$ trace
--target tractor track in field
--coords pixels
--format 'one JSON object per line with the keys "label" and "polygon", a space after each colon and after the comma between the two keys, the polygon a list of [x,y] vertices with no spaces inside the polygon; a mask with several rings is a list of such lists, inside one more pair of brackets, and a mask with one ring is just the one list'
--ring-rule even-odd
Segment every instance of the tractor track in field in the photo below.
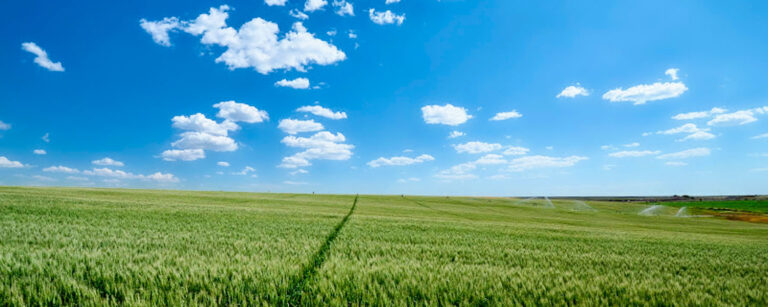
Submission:
{"label": "tractor track in field", "polygon": [[301,273],[293,278],[288,289],[287,298],[283,305],[288,306],[300,306],[302,302],[305,289],[308,283],[316,274],[327,258],[327,254],[330,250],[331,245],[354,212],[358,201],[358,195],[356,195],[351,208],[347,214],[335,227],[331,233],[327,236],[325,241],[321,247],[315,252],[309,262],[305,265],[301,271]]}

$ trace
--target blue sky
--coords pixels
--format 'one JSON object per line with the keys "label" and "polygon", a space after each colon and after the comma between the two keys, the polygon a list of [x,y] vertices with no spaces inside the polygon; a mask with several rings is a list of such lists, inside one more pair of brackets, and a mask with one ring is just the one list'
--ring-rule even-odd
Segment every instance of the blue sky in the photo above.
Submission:
{"label": "blue sky", "polygon": [[0,19],[0,51],[0,184],[290,192],[485,195],[594,195],[747,194],[768,192],[768,56],[768,3],[707,1],[578,2],[482,1],[345,1],[251,0],[219,2],[92,1],[68,2],[16,1],[7,4]]}

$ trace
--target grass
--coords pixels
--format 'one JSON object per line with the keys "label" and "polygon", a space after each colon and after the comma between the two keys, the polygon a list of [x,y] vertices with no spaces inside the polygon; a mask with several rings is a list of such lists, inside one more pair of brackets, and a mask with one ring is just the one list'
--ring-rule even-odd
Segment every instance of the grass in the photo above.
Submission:
{"label": "grass", "polygon": [[756,200],[734,200],[712,201],[701,201],[679,202],[673,202],[668,204],[679,207],[702,208],[731,209],[743,211],[748,211],[762,213],[768,213],[768,199],[758,199]]}
{"label": "grass", "polygon": [[546,209],[542,200],[439,197],[266,194],[170,191],[0,187],[0,305],[122,305],[143,306],[166,305],[525,305],[542,304],[611,305],[719,305],[768,305],[768,225],[715,218],[675,218],[673,213],[650,217],[636,215],[645,205],[604,202],[553,201],[556,209]]}

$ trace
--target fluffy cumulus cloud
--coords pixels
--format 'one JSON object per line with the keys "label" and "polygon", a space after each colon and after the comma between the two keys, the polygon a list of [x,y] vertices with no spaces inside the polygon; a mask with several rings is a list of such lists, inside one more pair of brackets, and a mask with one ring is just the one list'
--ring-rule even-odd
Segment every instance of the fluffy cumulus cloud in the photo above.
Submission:
{"label": "fluffy cumulus cloud", "polygon": [[311,160],[348,160],[352,155],[352,150],[355,146],[345,143],[346,139],[344,135],[340,133],[333,134],[327,131],[321,131],[309,137],[286,136],[281,142],[287,146],[295,148],[300,148],[305,150],[291,156],[285,157],[279,167],[288,168],[297,168],[311,165]]}
{"label": "fluffy cumulus cloud", "polygon": [[20,168],[24,167],[24,164],[18,161],[13,161],[4,156],[0,156],[0,168]]}
{"label": "fluffy cumulus cloud", "polygon": [[161,45],[166,47],[171,46],[169,33],[175,31],[180,28],[181,23],[179,22],[178,18],[174,17],[166,17],[161,20],[157,21],[149,21],[145,19],[140,19],[140,24],[141,28],[151,35],[154,42]]}
{"label": "fluffy cumulus cloud", "polygon": [[676,140],[681,142],[691,140],[707,140],[715,138],[716,136],[708,131],[711,129],[707,128],[700,128],[690,122],[679,127],[674,128],[657,132],[657,134],[669,135],[676,134],[686,133],[689,136]]}
{"label": "fluffy cumulus cloud", "polygon": [[509,119],[518,118],[522,117],[522,114],[514,110],[507,112],[502,112],[498,113],[493,117],[489,120],[494,121],[500,121]]}
{"label": "fluffy cumulus cloud", "polygon": [[505,155],[526,155],[529,151],[529,149],[524,147],[514,146],[510,146],[502,153]]}
{"label": "fluffy cumulus cloud", "polygon": [[225,161],[220,161],[216,163],[218,164],[216,165],[223,167],[229,167],[230,165],[231,164]]}
{"label": "fluffy cumulus cloud", "polygon": [[336,7],[336,14],[340,15],[341,16],[354,16],[354,9],[352,4],[344,0],[334,0],[333,2],[333,6]]}
{"label": "fluffy cumulus cloud", "polygon": [[309,18],[309,17],[306,13],[302,12],[301,11],[296,9],[293,9],[289,11],[289,15],[293,17],[301,20],[305,20]]}
{"label": "fluffy cumulus cloud", "polygon": [[614,152],[609,154],[610,157],[620,158],[633,157],[640,157],[652,155],[656,155],[660,154],[660,151],[642,150],[632,150],[630,151],[622,151]]}
{"label": "fluffy cumulus cloud", "polygon": [[275,86],[284,87],[288,87],[296,89],[307,89],[311,86],[310,85],[309,79],[305,78],[298,78],[291,80],[283,79],[276,82],[275,81]]}
{"label": "fluffy cumulus cloud", "polygon": [[710,126],[732,126],[743,125],[751,123],[757,121],[756,116],[761,115],[768,113],[768,106],[745,110],[741,110],[730,113],[724,113],[713,116],[715,117],[706,123]]}
{"label": "fluffy cumulus cloud", "polygon": [[726,112],[728,110],[724,109],[715,107],[708,111],[702,111],[683,113],[678,114],[672,117],[672,119],[679,120],[690,120],[702,118],[707,118],[717,114],[721,114]]}
{"label": "fluffy cumulus cloud", "polygon": [[225,101],[212,105],[219,110],[216,116],[225,120],[218,122],[208,118],[200,113],[189,116],[176,116],[172,118],[172,127],[186,131],[181,133],[179,139],[170,144],[176,149],[164,151],[160,156],[167,161],[190,161],[205,158],[204,150],[209,150],[223,152],[234,151],[238,149],[238,144],[229,135],[229,131],[236,131],[240,129],[238,122],[251,123],[259,123],[269,119],[267,112],[246,104],[230,101]]}
{"label": "fluffy cumulus cloud", "polygon": [[168,173],[157,172],[149,175],[134,174],[129,172],[107,168],[95,168],[91,170],[86,170],[81,173],[91,176],[105,177],[115,179],[128,179],[151,180],[159,182],[179,182],[178,178],[172,174]]}
{"label": "fluffy cumulus cloud", "polygon": [[[225,5],[215,8],[211,8],[207,14],[202,14],[193,20],[167,23],[162,29],[144,27],[143,24],[161,23],[164,21],[150,21],[142,20],[141,25],[159,44],[167,46],[171,44],[167,37],[169,32],[177,29],[196,36],[201,36],[201,43],[208,45],[217,45],[227,49],[216,59],[216,63],[225,63],[229,69],[246,68],[253,68],[264,75],[278,69],[305,71],[306,66],[311,64],[326,65],[332,64],[346,59],[346,55],[335,46],[317,38],[311,33],[299,22],[293,24],[292,30],[281,37],[277,36],[280,32],[277,24],[260,18],[254,18],[244,24],[238,29],[227,26],[226,22],[230,8]],[[328,3],[323,0],[308,0],[307,4],[312,8],[317,7],[318,3]],[[170,17],[162,20],[174,20]]]}
{"label": "fluffy cumulus cloud", "polygon": [[465,133],[460,131],[454,130],[449,134],[448,138],[455,138],[460,137],[466,135]]}
{"label": "fluffy cumulus cloud", "polygon": [[675,68],[670,68],[665,71],[665,74],[669,76],[672,80],[677,80],[679,79],[678,75],[679,69]]}
{"label": "fluffy cumulus cloud", "polygon": [[504,164],[508,162],[502,155],[494,154],[488,154],[483,156],[474,162],[477,165],[491,165]]}
{"label": "fluffy cumulus cloud", "polygon": [[391,24],[395,24],[400,25],[404,22],[405,18],[405,14],[398,15],[388,10],[381,12],[377,12],[372,7],[369,11],[369,18],[375,23],[380,25]]}
{"label": "fluffy cumulus cloud", "polygon": [[284,119],[279,122],[278,128],[287,133],[292,135],[303,132],[311,132],[323,130],[324,126],[320,123],[316,122],[312,119],[308,120]]}
{"label": "fluffy cumulus cloud", "polygon": [[164,151],[161,155],[164,161],[192,161],[205,158],[205,153],[203,149],[176,149],[168,150]]}
{"label": "fluffy cumulus cloud", "polygon": [[381,157],[375,160],[371,161],[367,163],[370,167],[375,168],[383,166],[402,166],[421,163],[429,161],[433,161],[435,159],[431,155],[423,154],[414,158],[400,156],[389,158]]}
{"label": "fluffy cumulus cloud", "polygon": [[519,158],[513,159],[509,162],[509,170],[511,171],[518,172],[532,169],[545,168],[558,168],[571,167],[575,165],[579,162],[588,159],[587,157],[579,156],[555,157],[539,155],[535,155],[533,156],[524,156]]}
{"label": "fluffy cumulus cloud", "polygon": [[285,6],[287,0],[265,0],[265,4],[266,4],[269,6]]}
{"label": "fluffy cumulus cloud", "polygon": [[709,156],[711,152],[709,148],[700,147],[702,148],[697,148],[689,149],[677,152],[665,154],[657,156],[658,159],[662,159],[677,160],[690,158],[695,157]]}
{"label": "fluffy cumulus cloud", "polygon": [[498,150],[502,148],[502,145],[497,143],[489,143],[474,141],[461,144],[453,145],[454,149],[459,153],[468,153],[473,154],[489,152]]}
{"label": "fluffy cumulus cloud", "polygon": [[440,124],[454,126],[462,124],[472,117],[471,115],[467,114],[467,110],[462,107],[456,107],[451,104],[447,104],[442,106],[438,105],[428,105],[421,108],[423,119],[428,124]]}
{"label": "fluffy cumulus cloud", "polygon": [[557,96],[556,94],[556,98],[574,98],[577,96],[587,96],[590,94],[589,93],[586,89],[582,87],[577,83],[576,85],[572,85],[567,87],[561,91]]}
{"label": "fluffy cumulus cloud", "polygon": [[306,0],[304,7],[304,11],[309,12],[311,12],[322,9],[322,8],[329,3],[325,0]]}
{"label": "fluffy cumulus cloud", "polygon": [[54,62],[48,57],[47,52],[40,47],[34,42],[25,42],[21,45],[23,50],[33,54],[36,56],[33,61],[40,66],[49,70],[50,71],[56,71],[61,72],[65,71],[64,67],[62,66],[61,62]]}
{"label": "fluffy cumulus cloud", "polygon": [[310,113],[314,115],[322,117],[336,120],[341,119],[346,119],[348,115],[344,112],[335,112],[330,109],[320,106],[317,105],[313,106],[302,106],[295,111],[299,112],[303,112]]}
{"label": "fluffy cumulus cloud", "polygon": [[9,130],[11,129],[11,125],[3,122],[4,121],[0,121],[0,130]]}
{"label": "fluffy cumulus cloud", "polygon": [[102,166],[113,166],[120,167],[124,166],[124,163],[120,161],[117,161],[111,158],[107,157],[100,159],[91,161],[92,164]]}
{"label": "fluffy cumulus cloud", "polygon": [[478,177],[472,173],[477,167],[476,163],[464,163],[453,166],[451,168],[441,171],[434,176],[441,179],[450,180],[454,180],[473,179]]}
{"label": "fluffy cumulus cloud", "polygon": [[44,172],[65,173],[70,174],[76,174],[80,172],[80,171],[74,168],[70,168],[65,166],[58,165],[60,166],[51,166],[43,169]]}
{"label": "fluffy cumulus cloud", "polygon": [[222,118],[228,121],[235,122],[256,123],[260,123],[269,119],[268,113],[255,107],[246,104],[233,101],[225,101],[213,105],[213,107],[220,109],[216,117]]}
{"label": "fluffy cumulus cloud", "polygon": [[389,4],[398,3],[402,0],[385,0],[385,4]]}
{"label": "fluffy cumulus cloud", "polygon": [[33,152],[35,155],[45,155],[48,153],[45,150],[41,149],[37,149],[33,150]]}
{"label": "fluffy cumulus cloud", "polygon": [[652,84],[644,84],[633,86],[627,89],[619,88],[614,89],[607,92],[601,98],[614,102],[634,102],[634,105],[641,105],[647,102],[677,97],[689,89],[681,82],[657,82]]}

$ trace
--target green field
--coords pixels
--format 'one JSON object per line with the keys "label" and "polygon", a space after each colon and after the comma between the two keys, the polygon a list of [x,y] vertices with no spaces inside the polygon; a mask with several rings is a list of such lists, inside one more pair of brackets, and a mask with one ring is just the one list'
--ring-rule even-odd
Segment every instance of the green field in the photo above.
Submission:
{"label": "green field", "polygon": [[715,218],[674,218],[675,207],[654,216],[637,215],[648,206],[640,204],[555,200],[551,209],[544,200],[438,197],[272,194],[174,191],[0,187],[0,305],[220,305],[531,305],[536,304],[619,305],[635,304],[646,305],[768,305],[768,225]]}
{"label": "green field", "polygon": [[734,200],[712,201],[700,201],[672,202],[667,204],[680,207],[684,206],[692,208],[707,208],[730,209],[763,213],[768,213],[768,199],[762,199],[758,200]]}

